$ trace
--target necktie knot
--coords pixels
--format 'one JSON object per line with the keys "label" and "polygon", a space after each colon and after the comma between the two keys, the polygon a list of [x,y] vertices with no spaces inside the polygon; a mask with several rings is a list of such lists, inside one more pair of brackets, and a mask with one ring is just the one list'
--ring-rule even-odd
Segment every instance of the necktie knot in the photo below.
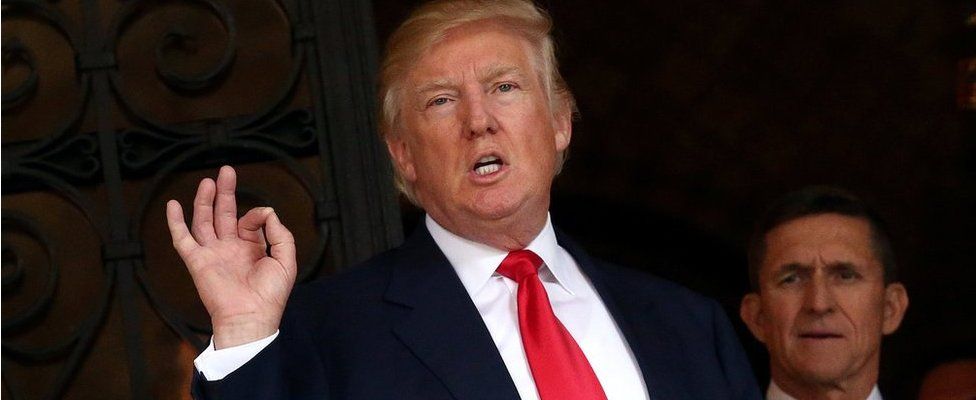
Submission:
{"label": "necktie knot", "polygon": [[532,275],[537,275],[539,267],[543,264],[543,260],[536,254],[529,250],[524,249],[510,252],[507,256],[501,263],[496,271],[501,275],[513,280],[519,282],[525,277]]}

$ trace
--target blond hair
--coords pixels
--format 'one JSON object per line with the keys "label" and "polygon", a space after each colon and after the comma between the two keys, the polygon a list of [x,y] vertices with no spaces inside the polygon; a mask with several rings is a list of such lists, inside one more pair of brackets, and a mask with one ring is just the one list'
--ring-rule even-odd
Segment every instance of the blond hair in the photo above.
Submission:
{"label": "blond hair", "polygon": [[[529,0],[437,0],[424,4],[413,12],[390,37],[380,68],[378,97],[380,112],[380,134],[384,140],[398,136],[397,121],[400,113],[402,84],[411,67],[427,51],[443,39],[449,30],[470,23],[481,21],[497,21],[514,30],[528,40],[536,50],[534,64],[545,88],[550,108],[554,112],[576,112],[576,105],[573,96],[558,70],[555,48],[551,35],[552,21],[545,11],[537,7]],[[397,188],[413,203],[417,203],[411,186],[394,167]],[[565,150],[558,155],[555,174],[559,172],[565,159]]]}

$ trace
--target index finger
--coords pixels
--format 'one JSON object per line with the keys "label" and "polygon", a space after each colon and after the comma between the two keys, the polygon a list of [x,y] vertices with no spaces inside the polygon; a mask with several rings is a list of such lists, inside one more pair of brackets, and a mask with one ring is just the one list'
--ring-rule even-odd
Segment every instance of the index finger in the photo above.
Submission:
{"label": "index finger", "polygon": [[176,200],[169,200],[166,205],[166,211],[167,223],[171,236],[173,245],[181,257],[185,259],[187,254],[199,245],[190,233],[185,222],[182,207]]}

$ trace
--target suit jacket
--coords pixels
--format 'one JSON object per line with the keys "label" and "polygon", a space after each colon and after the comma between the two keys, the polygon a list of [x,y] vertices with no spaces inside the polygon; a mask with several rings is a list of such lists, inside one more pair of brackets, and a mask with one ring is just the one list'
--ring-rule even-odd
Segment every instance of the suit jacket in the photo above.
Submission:
{"label": "suit jacket", "polygon": [[[492,400],[519,399],[518,392],[476,308],[447,259],[422,225],[401,247],[385,252],[343,274],[297,287],[289,300],[277,339],[246,364],[220,381],[208,382],[195,373],[192,391],[197,399],[421,399]],[[557,233],[557,241],[571,254],[594,285],[636,357],[652,399],[760,399],[760,393],[747,360],[727,318],[718,303],[669,282],[593,259],[564,235]]]}

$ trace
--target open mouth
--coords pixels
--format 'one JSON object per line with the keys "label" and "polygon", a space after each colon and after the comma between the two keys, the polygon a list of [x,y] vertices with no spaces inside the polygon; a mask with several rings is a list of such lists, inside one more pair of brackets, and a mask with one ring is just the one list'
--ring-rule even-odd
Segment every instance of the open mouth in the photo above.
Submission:
{"label": "open mouth", "polygon": [[486,176],[499,171],[504,163],[501,158],[493,155],[481,157],[475,164],[472,169],[475,174],[479,176]]}

